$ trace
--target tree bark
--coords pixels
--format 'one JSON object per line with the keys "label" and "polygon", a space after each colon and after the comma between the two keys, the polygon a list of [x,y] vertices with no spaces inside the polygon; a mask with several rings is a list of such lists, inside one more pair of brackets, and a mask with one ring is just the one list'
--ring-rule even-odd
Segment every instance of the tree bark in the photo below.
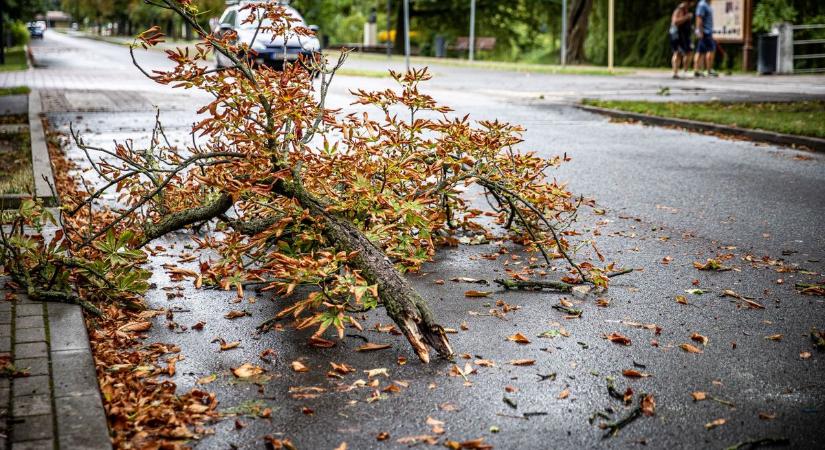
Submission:
{"label": "tree bark", "polygon": [[357,252],[354,262],[355,266],[369,283],[377,285],[379,295],[388,315],[398,326],[411,345],[421,361],[425,363],[430,362],[429,346],[436,350],[439,355],[445,358],[453,357],[453,352],[442,326],[436,323],[426,302],[409,284],[401,275],[383,251],[370,241],[362,232],[349,222],[330,213],[312,196],[299,188],[293,195],[304,207],[308,208],[315,219],[322,221],[325,235],[343,250],[350,252]]}
{"label": "tree bark", "polygon": [[569,63],[581,63],[586,61],[584,46],[588,31],[589,19],[593,4],[593,0],[572,0],[570,6],[568,13],[567,48],[566,56]]}

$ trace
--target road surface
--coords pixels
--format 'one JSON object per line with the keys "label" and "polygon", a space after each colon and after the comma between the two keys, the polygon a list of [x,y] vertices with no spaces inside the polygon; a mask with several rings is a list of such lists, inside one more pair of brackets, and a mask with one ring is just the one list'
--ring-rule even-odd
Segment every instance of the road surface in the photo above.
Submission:
{"label": "road surface", "polygon": [[[155,289],[147,297],[151,307],[179,308],[174,319],[184,326],[206,321],[205,331],[174,332],[158,321],[150,334],[151,341],[177,342],[185,356],[174,379],[181,391],[193,388],[198,378],[215,373],[219,379],[210,385],[225,411],[243,413],[265,406],[274,408],[271,419],[239,418],[247,426],[237,429],[233,419],[220,422],[196,444],[201,449],[262,448],[264,434],[291,438],[300,448],[333,448],[346,441],[350,448],[403,448],[400,438],[432,434],[427,417],[443,421],[445,432],[437,438],[461,441],[482,437],[497,448],[580,448],[584,447],[719,448],[763,437],[787,437],[795,448],[822,448],[821,424],[825,418],[825,355],[813,351],[808,334],[812,327],[825,328],[824,298],[798,295],[792,287],[797,280],[821,280],[825,262],[825,155],[662,128],[615,123],[569,106],[580,97],[656,98],[662,86],[671,86],[672,99],[792,99],[825,97],[825,77],[764,78],[744,76],[674,82],[664,72],[618,77],[526,74],[434,65],[430,93],[461,115],[472,112],[474,119],[499,119],[527,126],[524,147],[545,156],[566,153],[574,159],[553,174],[575,192],[596,198],[606,215],[584,219],[586,228],[599,227],[601,251],[620,266],[644,269],[616,280],[607,295],[611,305],[597,308],[593,299],[572,299],[584,315],[570,321],[552,307],[561,295],[497,292],[489,299],[465,299],[463,292],[478,286],[434,280],[464,276],[489,280],[501,276],[501,265],[477,256],[498,249],[492,244],[445,250],[422,273],[410,277],[445,326],[465,329],[449,336],[458,352],[471,358],[456,360],[460,367],[479,358],[495,360],[495,367],[479,367],[467,380],[447,375],[453,363],[418,364],[403,339],[384,333],[354,331],[334,348],[319,350],[305,345],[306,334],[289,329],[256,336],[253,327],[285,305],[261,293],[255,303],[234,304],[234,293],[195,290],[185,283],[184,297],[168,300],[165,291]],[[39,68],[20,74],[0,74],[0,86],[26,84],[43,90],[44,108],[53,127],[66,132],[71,121],[93,143],[110,144],[113,139],[146,136],[157,104],[163,119],[181,143],[204,96],[153,85],[134,70],[125,47],[50,32],[32,47]],[[587,420],[597,411],[616,419],[631,411],[608,395],[606,376],[615,378],[616,389],[655,394],[657,415],[636,420],[613,438],[603,439],[604,431]],[[259,386],[235,381],[228,370],[245,362],[262,364],[257,355],[269,347],[277,352],[272,364],[264,364],[273,378]],[[350,88],[387,88],[392,80],[341,76],[331,95],[332,106],[348,107]],[[153,281],[161,287],[171,284],[160,263],[176,262],[185,234],[158,241],[171,250],[155,259]],[[351,387],[374,368],[388,368],[390,378],[379,378],[380,389],[399,379],[400,393],[383,393],[374,401],[371,387]],[[692,264],[719,254],[733,254],[733,272],[698,272]],[[798,264],[810,273],[777,273],[774,267],[753,268],[746,255]],[[752,297],[766,309],[747,309],[718,294],[726,288]],[[346,362],[358,370],[340,380],[326,377],[330,362]],[[700,355],[679,349],[695,332],[710,338]],[[364,340],[392,343],[393,349],[372,353],[353,352]],[[214,337],[242,341],[241,349],[218,353]],[[498,317],[489,314],[498,299],[521,308]],[[621,347],[601,337],[615,331],[629,336],[633,344]],[[378,60],[352,59],[352,67],[373,70],[387,66]],[[254,315],[229,322],[221,317],[231,309],[246,309]],[[138,55],[150,67],[164,66],[161,52]],[[369,328],[388,321],[380,310],[361,321]],[[292,373],[288,363],[299,358],[311,369],[309,373]],[[639,380],[622,377],[622,370],[635,369],[653,375]],[[533,342],[522,346],[505,339],[519,331]],[[295,392],[303,386],[323,389],[315,399]],[[540,333],[564,328],[570,337],[540,338]],[[694,391],[704,391],[721,401],[692,401]],[[535,366],[517,367],[506,363],[519,358],[536,359]],[[709,293],[698,297],[684,293],[697,285]],[[727,423],[709,430],[704,425],[723,418]],[[80,151],[70,146],[69,156],[82,163]],[[634,323],[660,326],[659,335]],[[687,295],[690,306],[675,302],[676,295]],[[375,440],[382,431],[390,434],[386,441]],[[403,355],[409,362],[401,367],[396,360]],[[780,333],[782,340],[765,339]]]}

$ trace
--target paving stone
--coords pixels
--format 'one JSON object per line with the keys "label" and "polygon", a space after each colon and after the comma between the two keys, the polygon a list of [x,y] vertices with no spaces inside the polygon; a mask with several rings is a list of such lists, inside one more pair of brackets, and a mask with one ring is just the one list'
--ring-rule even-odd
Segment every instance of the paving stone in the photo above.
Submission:
{"label": "paving stone", "polygon": [[0,312],[0,324],[10,324],[11,322],[11,313],[12,312],[9,311],[5,312]]}
{"label": "paving stone", "polygon": [[38,303],[31,303],[29,304],[20,304],[15,307],[15,313],[16,317],[43,315],[44,311],[42,304]]}
{"label": "paving stone", "polygon": [[40,440],[21,442],[16,442],[12,444],[11,450],[54,450],[54,444],[53,440],[49,439],[44,440]]}
{"label": "paving stone", "polygon": [[50,395],[33,395],[31,396],[16,397],[13,404],[13,410],[12,414],[15,418],[19,417],[52,414],[52,407]]}
{"label": "paving stone", "polygon": [[30,395],[50,395],[50,388],[49,377],[45,375],[40,375],[38,376],[21,377],[14,379],[12,386],[12,390],[14,398]]}
{"label": "paving stone", "polygon": [[52,352],[52,364],[56,369],[53,374],[54,397],[60,397],[86,395],[99,395],[99,386],[98,384],[92,356],[90,350],[76,350],[74,351]]}
{"label": "paving stone", "polygon": [[7,386],[6,388],[0,388],[0,410],[5,411],[9,404],[11,392]]}
{"label": "paving stone", "polygon": [[78,350],[89,350],[88,338],[80,307],[76,305],[52,303],[47,305],[50,334],[51,351]]}
{"label": "paving stone", "polygon": [[95,394],[75,397],[56,398],[56,409],[58,442],[61,449],[86,450],[112,449],[107,424],[99,395]]}
{"label": "paving stone", "polygon": [[16,330],[14,338],[16,344],[24,343],[37,342],[45,342],[46,338],[45,333],[45,328],[25,328]]}
{"label": "paving stone", "polygon": [[[44,327],[44,321],[42,316],[27,316],[19,318],[15,322],[15,329],[18,330],[26,328],[40,328]],[[0,323],[2,323],[1,319]]]}
{"label": "paving stone", "polygon": [[0,337],[8,337],[12,335],[11,328],[11,324],[0,324]]}
{"label": "paving stone", "polygon": [[14,364],[18,370],[27,370],[30,375],[48,375],[49,371],[48,358],[45,357],[41,358],[35,358],[15,359]]}
{"label": "paving stone", "polygon": [[3,337],[0,337],[0,353],[7,353],[11,352],[11,336],[7,336]]}
{"label": "paving stone", "polygon": [[10,313],[12,308],[12,303],[10,302],[3,302],[1,303],[0,304],[0,313]]}
{"label": "paving stone", "polygon": [[11,442],[15,442],[30,441],[48,439],[53,438],[53,420],[52,415],[42,415],[40,416],[34,416],[24,417],[18,422],[12,424],[11,429]]}
{"label": "paving stone", "polygon": [[48,347],[46,342],[32,342],[28,343],[22,343],[15,346],[15,359],[21,359],[27,358],[48,357]]}

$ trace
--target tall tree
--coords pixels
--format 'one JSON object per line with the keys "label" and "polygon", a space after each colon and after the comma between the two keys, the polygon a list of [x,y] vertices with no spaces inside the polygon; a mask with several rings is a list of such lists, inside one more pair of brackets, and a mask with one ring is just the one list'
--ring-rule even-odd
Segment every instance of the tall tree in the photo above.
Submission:
{"label": "tall tree", "polygon": [[566,51],[567,61],[573,63],[581,63],[586,60],[585,49],[585,42],[588,32],[589,19],[593,4],[593,0],[572,0],[569,5],[568,16],[567,49]]}

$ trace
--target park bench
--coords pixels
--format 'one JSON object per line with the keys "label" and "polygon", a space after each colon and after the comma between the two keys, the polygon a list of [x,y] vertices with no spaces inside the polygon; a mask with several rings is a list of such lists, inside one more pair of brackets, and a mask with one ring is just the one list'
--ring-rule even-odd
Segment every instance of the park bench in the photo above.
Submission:
{"label": "park bench", "polygon": [[[494,50],[496,43],[496,37],[477,37],[475,40],[475,45],[474,49],[477,51]],[[452,46],[452,50],[461,51],[469,51],[470,37],[458,37],[454,45]]]}

